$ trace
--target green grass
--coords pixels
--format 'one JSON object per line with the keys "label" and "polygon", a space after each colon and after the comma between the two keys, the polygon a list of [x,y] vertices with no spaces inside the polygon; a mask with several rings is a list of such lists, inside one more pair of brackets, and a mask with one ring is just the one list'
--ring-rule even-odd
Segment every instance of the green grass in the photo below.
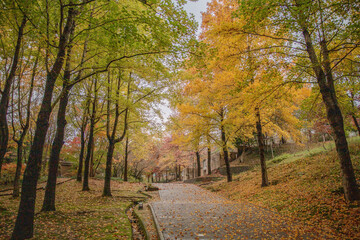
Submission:
{"label": "green grass", "polygon": [[[268,166],[270,166],[278,164],[287,164],[298,160],[302,158],[314,156],[327,152],[334,150],[335,146],[335,145],[334,141],[328,141],[323,144],[323,146],[319,146],[308,149],[307,150],[299,151],[293,154],[287,153],[282,154],[278,156],[267,161]],[[349,144],[356,143],[360,143],[360,137],[358,136],[356,137],[348,138],[348,142]]]}

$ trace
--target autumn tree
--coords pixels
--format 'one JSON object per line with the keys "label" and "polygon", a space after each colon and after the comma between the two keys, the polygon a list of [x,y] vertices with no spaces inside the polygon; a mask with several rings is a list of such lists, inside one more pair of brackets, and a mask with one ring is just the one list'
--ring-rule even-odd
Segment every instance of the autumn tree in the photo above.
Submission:
{"label": "autumn tree", "polygon": [[[247,22],[242,29],[233,33],[240,34],[245,33],[258,36],[264,36],[270,39],[279,40],[271,48],[280,50],[274,51],[274,55],[286,52],[281,50],[292,48],[291,58],[300,63],[304,72],[312,76],[316,79],[327,113],[327,118],[334,134],[336,148],[340,161],[345,199],[349,202],[360,199],[360,193],[357,186],[344,129],[344,125],[343,116],[340,109],[336,92],[336,85],[334,79],[334,72],[343,62],[351,52],[358,48],[358,38],[359,20],[356,16],[358,5],[355,1],[303,1],[299,0],[293,1],[259,1],[241,1],[238,13],[239,18],[243,19]],[[277,26],[273,32],[268,32],[267,27],[269,25]],[[307,61],[303,61],[305,56]]]}
{"label": "autumn tree", "polygon": [[[9,72],[5,71],[7,74],[4,86],[1,90],[0,109],[0,172],[0,178],[1,176],[1,170],[4,158],[7,151],[7,146],[9,138],[9,134],[7,118],[9,102],[11,97],[11,90],[14,79],[15,78],[19,62],[20,54],[20,50],[22,45],[22,41],[24,37],[24,32],[28,19],[25,13],[21,12],[16,3],[5,1],[3,6],[6,13],[13,16],[10,18],[6,18],[2,13],[1,19],[8,23],[8,26],[13,26],[16,28],[11,30],[11,34],[16,33],[16,37],[14,49],[11,61],[11,66]],[[1,35],[5,34],[3,30]]]}
{"label": "autumn tree", "polygon": [[36,58],[32,66],[33,68],[31,72],[29,85],[25,85],[26,89],[29,88],[27,100],[25,104],[25,112],[23,108],[21,100],[22,98],[21,84],[21,80],[26,80],[23,79],[23,75],[26,70],[26,63],[21,75],[19,76],[19,80],[17,88],[17,104],[15,102],[14,95],[15,89],[13,89],[12,94],[12,104],[13,106],[17,105],[17,109],[18,122],[20,133],[21,134],[17,134],[17,129],[15,126],[15,118],[14,114],[15,110],[13,107],[12,112],[11,120],[12,118],[13,139],[17,145],[17,163],[15,175],[14,179],[13,194],[13,198],[19,197],[20,179],[21,172],[23,160],[23,147],[24,141],[30,127],[31,107],[34,89],[34,83],[37,73],[39,57],[41,49],[39,45],[37,53]]}
{"label": "autumn tree", "polygon": [[[128,116],[128,102],[125,102],[124,107],[125,107],[123,111],[121,111],[120,106],[120,93],[123,77],[121,72],[119,71],[117,78],[116,76],[116,81],[113,82],[109,72],[108,77],[108,84],[107,88],[108,93],[107,108],[106,133],[109,144],[108,145],[108,149],[106,162],[105,179],[104,187],[103,196],[111,196],[110,181],[111,180],[112,162],[115,146],[115,144],[121,142],[126,135]],[[115,88],[114,107],[115,114],[113,122],[112,128],[110,124],[111,106],[111,90]],[[122,113],[124,116],[123,130],[119,136],[115,136],[118,130],[119,118]],[[127,86],[126,99],[128,100],[130,96],[130,92],[131,78],[129,78]]]}

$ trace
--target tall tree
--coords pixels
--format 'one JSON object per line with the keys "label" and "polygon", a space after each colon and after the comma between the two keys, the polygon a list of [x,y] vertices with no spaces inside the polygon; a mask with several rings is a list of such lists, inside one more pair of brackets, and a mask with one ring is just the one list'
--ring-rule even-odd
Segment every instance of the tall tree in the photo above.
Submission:
{"label": "tall tree", "polygon": [[98,93],[99,89],[97,85],[98,81],[97,77],[99,76],[96,76],[93,81],[94,93],[94,97],[92,101],[92,108],[90,117],[89,136],[87,148],[87,152],[84,163],[84,169],[83,184],[82,191],[88,191],[90,190],[89,185],[89,177],[90,165],[90,161],[92,150],[94,146],[93,147],[94,140],[93,142],[94,137],[94,133],[96,120],[96,111]]}
{"label": "tall tree", "polygon": [[16,73],[19,61],[21,45],[24,34],[24,30],[27,22],[27,16],[23,15],[21,23],[18,27],[17,34],[17,39],[13,56],[11,68],[9,74],[6,79],[4,88],[1,92],[0,107],[0,178],[1,176],[1,171],[4,158],[7,151],[7,147],[9,136],[8,124],[7,119],[8,109],[10,97],[10,93],[12,86]]}
{"label": "tall tree", "polygon": [[[262,0],[260,1],[242,1],[237,15],[247,23],[237,32],[241,34],[245,33],[258,36],[264,36],[270,39],[274,39],[278,40],[271,48],[280,50],[274,51],[273,55],[280,54],[284,55],[287,51],[283,49],[292,49],[291,54],[287,54],[291,60],[299,62],[298,68],[301,66],[306,66],[300,70],[315,77],[326,109],[327,119],[331,127],[334,134],[336,149],[340,162],[345,199],[349,202],[360,199],[360,192],[357,185],[344,129],[344,122],[338,101],[334,77],[333,73],[353,51],[359,47],[358,38],[358,34],[360,26],[360,20],[355,16],[358,8],[358,3],[355,1],[338,2],[340,1],[307,1],[303,0],[275,1]],[[269,32],[268,25],[274,25],[273,32]],[[305,56],[308,60],[304,62]]]}
{"label": "tall tree", "polygon": [[[34,88],[34,80],[35,80],[39,57],[41,49],[39,45],[39,50],[34,63],[31,78],[29,87],[30,89],[28,95],[28,99],[26,105],[26,112],[25,121],[22,117],[21,99],[20,88],[21,84],[19,82],[18,87],[18,108],[19,124],[21,128],[20,132],[20,136],[16,139],[16,130],[14,124],[14,116],[12,116],[13,134],[13,139],[17,145],[17,163],[14,180],[13,193],[13,198],[19,197],[20,176],[21,174],[23,155],[23,146],[25,138],[28,132],[30,126],[31,106]],[[19,81],[22,80],[19,77]]]}
{"label": "tall tree", "polygon": [[[120,93],[121,83],[122,77],[121,70],[119,70],[117,81],[115,84],[116,85],[115,90],[115,111],[114,122],[111,130],[110,122],[111,110],[111,100],[112,102],[111,92],[112,80],[111,82],[110,71],[108,74],[108,91],[107,110],[106,133],[108,141],[108,146],[106,162],[105,177],[103,193],[103,196],[111,196],[111,175],[113,156],[116,143],[118,143],[122,141],[126,135],[127,128],[128,114],[128,101],[130,96],[131,74],[128,81],[126,99],[127,99],[124,111],[120,111]],[[116,135],[117,129],[118,131],[119,118],[122,113],[124,113],[124,122],[122,134],[118,138]]]}
{"label": "tall tree", "polygon": [[[46,183],[45,194],[42,209],[42,211],[55,211],[55,199],[56,183],[57,179],[60,156],[60,152],[64,143],[65,127],[67,123],[66,120],[66,110],[69,99],[69,96],[72,85],[70,85],[71,71],[72,44],[71,40],[70,40],[67,49],[65,68],[63,80],[62,92],[61,93],[60,100],[57,117],[57,126],[55,136],[51,147],[51,151],[49,161],[49,166],[47,184]],[[70,39],[71,39],[73,35],[75,24],[72,27],[70,34]]]}
{"label": "tall tree", "polygon": [[72,28],[77,11],[73,8],[69,7],[66,19],[66,24],[59,38],[58,51],[56,59],[50,71],[47,75],[45,89],[39,114],[37,120],[35,133],[23,179],[21,199],[13,233],[12,234],[12,239],[22,239],[31,238],[33,235],[34,214],[36,195],[36,189],[39,176],[42,157],[43,148],[49,123],[49,120],[52,108],[51,103],[54,88],[56,80],[60,73],[63,63],[69,36]]}
{"label": "tall tree", "polygon": [[[88,111],[90,102],[89,97],[87,97],[84,111],[83,112],[82,117],[80,121],[80,146],[79,161],[77,173],[77,181],[80,182],[82,181],[82,176],[83,168],[84,162],[83,164],[84,159],[85,147],[86,141],[86,137],[85,132],[86,134],[86,129],[88,122]],[[90,91],[87,92],[90,94]]]}

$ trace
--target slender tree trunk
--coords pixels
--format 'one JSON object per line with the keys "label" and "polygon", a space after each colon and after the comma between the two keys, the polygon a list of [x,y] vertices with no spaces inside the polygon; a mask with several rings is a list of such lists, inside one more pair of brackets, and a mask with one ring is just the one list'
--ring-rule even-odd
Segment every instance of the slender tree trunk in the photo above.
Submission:
{"label": "slender tree trunk", "polygon": [[355,126],[356,126],[359,136],[360,136],[360,127],[356,117],[355,110],[356,109],[357,109],[354,102],[354,95],[352,90],[351,89],[350,94],[351,99],[350,102],[351,102],[352,110],[351,116],[353,120]]}
{"label": "slender tree trunk", "polygon": [[77,174],[77,181],[80,182],[82,181],[82,177],[83,163],[85,148],[85,126],[87,125],[83,125],[81,128],[81,146],[79,158],[79,164]]}
{"label": "slender tree trunk", "polygon": [[126,139],[125,148],[124,164],[124,181],[127,182],[128,180],[128,151],[129,139],[127,135]]}
{"label": "slender tree trunk", "polygon": [[[41,49],[39,45],[38,51],[39,49],[33,68],[30,85],[30,89],[27,104],[26,114],[26,118],[25,123],[22,129],[19,139],[15,139],[15,133],[13,139],[17,144],[18,145],[17,154],[17,165],[14,180],[13,197],[15,198],[19,197],[20,179],[22,167],[22,162],[24,157],[26,157],[26,153],[24,148],[23,147],[23,143],[26,136],[28,132],[30,126],[31,106],[33,91],[34,87],[34,83],[38,61]],[[19,96],[20,94],[20,83],[19,85]],[[21,111],[20,108],[19,106],[19,111]],[[20,100],[19,103],[20,105]],[[20,112],[19,115],[20,117]]]}
{"label": "slender tree trunk", "polygon": [[196,157],[197,171],[197,177],[200,177],[201,175],[201,166],[200,155],[199,151],[196,151]]}
{"label": "slender tree trunk", "polygon": [[88,191],[90,190],[89,185],[89,178],[90,162],[92,147],[93,147],[92,145],[94,136],[94,120],[90,120],[89,139],[88,141],[87,152],[85,159],[84,166],[84,174],[83,183],[83,187],[82,191]]}
{"label": "slender tree trunk", "polygon": [[229,157],[227,145],[226,136],[225,130],[223,124],[224,116],[223,109],[220,114],[221,120],[221,125],[220,129],[221,131],[222,149],[224,157],[224,159],[226,167],[227,178],[227,182],[231,182],[232,180],[231,168],[230,167]]}
{"label": "slender tree trunk", "polygon": [[[87,116],[90,102],[89,97],[86,101],[86,105],[82,119],[81,127],[80,132],[81,130],[81,147],[79,157],[79,162],[77,174],[77,181],[80,182],[82,181],[82,177],[83,165],[85,149],[86,140],[85,137],[85,132],[88,120]],[[84,46],[81,63],[81,65],[84,64],[87,53],[88,45],[88,41],[89,33],[85,41]],[[82,70],[80,70],[78,74],[77,79],[81,79],[80,78],[82,74]],[[89,23],[89,28],[91,28],[91,23]],[[88,92],[89,96],[91,91]],[[92,13],[91,11],[91,15],[92,17]]]}
{"label": "slender tree trunk", "polygon": [[69,8],[67,21],[63,33],[60,37],[57,56],[52,69],[47,75],[44,94],[39,114],[37,119],[34,140],[32,144],[26,169],[25,170],[22,185],[22,191],[19,209],[14,230],[12,234],[12,239],[25,239],[33,237],[33,231],[34,215],[36,195],[36,189],[40,171],[43,149],[47,131],[49,126],[49,120],[51,112],[51,103],[55,82],[60,72],[63,65],[66,47],[71,29],[74,21],[75,11],[71,8]]}
{"label": "slender tree trunk", "polygon": [[[107,120],[106,124],[107,132],[107,136],[109,143],[107,156],[104,187],[103,196],[111,196],[111,188],[110,190],[111,182],[111,178],[112,160],[115,147],[115,144],[123,140],[125,136],[127,129],[127,122],[128,112],[127,107],[125,111],[124,128],[122,135],[118,138],[116,138],[116,133],[120,114],[119,107],[119,101],[121,82],[121,72],[119,72],[119,76],[117,84],[116,92],[115,115],[114,124],[110,133],[110,119],[111,99],[110,101],[111,93],[111,82],[110,71],[108,74],[108,90],[107,113]],[[127,97],[129,97],[130,86],[130,82],[129,80],[128,87]]]}
{"label": "slender tree trunk", "polygon": [[207,160],[208,170],[208,175],[211,175],[212,174],[211,163],[211,147],[208,147],[207,150],[208,160],[207,158],[208,162]]}
{"label": "slender tree trunk", "polygon": [[89,185],[89,178],[90,164],[90,160],[92,153],[94,135],[95,121],[96,112],[97,96],[97,80],[95,80],[95,97],[92,104],[93,105],[92,112],[90,120],[89,139],[88,140],[87,152],[85,160],[84,168],[84,172],[83,187],[82,191],[88,191],[90,190]]}
{"label": "slender tree trunk", "polygon": [[66,109],[68,102],[70,87],[65,84],[62,96],[61,97],[58,111],[57,120],[57,128],[55,137],[53,141],[49,162],[49,166],[47,183],[45,193],[42,209],[42,211],[55,211],[55,204],[56,184],[60,157],[60,153],[63,145],[66,123],[67,125],[66,118]]}
{"label": "slender tree trunk", "polygon": [[245,143],[242,147],[242,151],[240,157],[240,163],[243,163],[244,161],[244,160],[246,153],[246,147]]}
{"label": "slender tree trunk", "polygon": [[18,31],[18,35],[13,58],[12,64],[9,75],[6,79],[4,88],[2,92],[0,103],[0,178],[1,176],[1,171],[4,158],[7,151],[7,146],[8,142],[9,134],[7,119],[7,112],[9,103],[11,87],[16,74],[18,62],[19,62],[19,55],[22,41],[23,37],[23,33],[27,20],[26,16],[23,16],[22,22],[20,26]]}
{"label": "slender tree trunk", "polygon": [[[91,177],[95,177],[94,159],[95,143],[95,137],[93,137],[92,140],[92,145],[90,158],[89,169],[89,176]],[[95,132],[95,127],[94,130]]]}
{"label": "slender tree trunk", "polygon": [[21,140],[17,142],[17,163],[15,175],[13,188],[13,192],[12,196],[15,198],[19,197],[20,176],[21,175],[22,163],[23,144],[23,143]]}
{"label": "slender tree trunk", "polygon": [[115,146],[115,142],[113,141],[109,141],[109,145],[107,155],[106,165],[105,180],[103,192],[103,196],[112,196],[111,193],[111,174],[112,160]]}
{"label": "slender tree trunk", "polygon": [[360,127],[356,117],[353,113],[352,116],[351,116],[356,127],[359,135],[360,135]]}
{"label": "slender tree trunk", "polygon": [[257,134],[258,143],[260,160],[261,169],[262,179],[262,187],[269,186],[266,163],[264,153],[264,143],[262,131],[261,120],[260,116],[260,112],[258,108],[255,109],[256,113],[256,116],[257,120],[256,124]]}
{"label": "slender tree trunk", "polygon": [[323,61],[324,70],[318,59],[313,45],[311,37],[306,27],[303,26],[303,33],[309,57],[318,82],[323,101],[326,107],[327,117],[334,134],[336,149],[340,162],[342,173],[342,182],[344,190],[344,194],[346,201],[351,202],[356,200],[360,200],[360,192],[357,184],[348,147],[348,143],[345,135],[343,117],[337,101],[336,93],[330,63],[329,52],[327,48],[327,43],[323,40],[320,45],[324,62]]}
{"label": "slender tree trunk", "polygon": [[[222,148],[224,157],[224,161],[225,161],[227,177],[227,181],[230,182],[232,181],[232,177],[230,165],[229,160],[229,156],[227,148],[226,143],[225,143]],[[222,130],[221,133],[222,139],[225,140],[226,138],[226,136],[224,130]]]}

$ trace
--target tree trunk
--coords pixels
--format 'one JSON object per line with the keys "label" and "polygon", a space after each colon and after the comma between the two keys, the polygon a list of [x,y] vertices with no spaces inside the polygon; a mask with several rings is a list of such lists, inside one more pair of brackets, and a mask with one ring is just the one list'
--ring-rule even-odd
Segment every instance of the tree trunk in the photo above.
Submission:
{"label": "tree trunk", "polygon": [[[53,141],[49,162],[49,166],[47,183],[45,193],[42,209],[42,211],[55,211],[55,204],[56,184],[60,157],[60,153],[64,142],[65,128],[67,123],[66,120],[66,110],[68,102],[69,96],[69,92],[71,88],[65,84],[62,97],[61,97],[58,111],[57,120],[57,128],[55,137]],[[63,78],[66,79],[66,77]]]}
{"label": "tree trunk", "polygon": [[239,159],[240,163],[243,163],[245,158],[246,152],[246,147],[245,143],[242,147],[242,151],[240,157],[240,161]]}
{"label": "tree trunk", "polygon": [[176,162],[174,167],[175,175],[175,181],[178,181],[178,167]]}
{"label": "tree trunk", "polygon": [[89,137],[87,149],[87,153],[85,158],[84,167],[84,174],[83,183],[83,187],[82,191],[88,191],[90,190],[89,185],[89,178],[90,162],[92,147],[94,131],[94,123],[92,119],[90,122],[90,124]]}
{"label": "tree trunk", "polygon": [[[79,162],[77,174],[77,181],[79,182],[83,181],[82,180],[83,163],[84,157],[86,140],[85,137],[85,130],[87,125],[87,121],[88,107],[90,103],[89,97],[88,99],[87,97],[86,103],[86,107],[85,107],[81,125],[81,147],[79,157]],[[87,54],[87,50],[88,40],[89,34],[88,34],[84,44],[84,47],[81,62],[81,66],[85,61],[85,59]],[[82,74],[82,70],[80,70],[77,77],[77,81],[80,78]],[[89,23],[89,28],[91,27],[91,23]],[[91,11],[91,15],[92,17],[92,13]],[[89,94],[90,96],[90,91]]]}
{"label": "tree trunk", "polygon": [[311,37],[306,27],[303,26],[303,33],[309,57],[318,82],[323,101],[326,107],[327,117],[334,134],[337,153],[339,158],[342,172],[342,180],[344,191],[344,195],[347,202],[351,202],[356,200],[360,200],[360,192],[357,184],[348,147],[348,145],[344,129],[343,117],[337,101],[336,93],[330,63],[329,53],[327,47],[326,41],[323,40],[320,45],[324,62],[323,61],[324,70],[318,60],[312,41]]}
{"label": "tree trunk", "polygon": [[224,157],[224,159],[226,167],[227,178],[227,182],[231,182],[232,180],[231,167],[230,169],[229,156],[227,146],[226,135],[225,130],[223,125],[224,115],[223,111],[222,110],[220,115],[221,119],[221,125],[220,129],[221,131],[222,149]]}
{"label": "tree trunk", "polygon": [[[111,196],[111,180],[112,160],[115,147],[115,144],[123,140],[125,136],[127,128],[127,123],[128,109],[125,110],[124,129],[122,135],[118,138],[116,138],[117,128],[120,114],[119,107],[119,101],[121,82],[121,73],[119,70],[119,76],[117,84],[116,92],[115,115],[114,124],[110,133],[110,126],[111,102],[110,98],[111,94],[111,81],[110,72],[108,72],[108,86],[107,90],[108,90],[107,112],[106,131],[107,137],[109,144],[108,148],[106,165],[105,178],[103,196]],[[130,86],[130,82],[129,80],[127,96],[129,97]],[[127,140],[128,143],[128,137]]]}
{"label": "tree trunk", "polygon": [[106,167],[105,178],[103,194],[103,196],[112,196],[111,193],[111,185],[110,187],[111,181],[111,174],[112,160],[115,146],[115,142],[113,141],[109,141],[109,145],[107,155]]}
{"label": "tree trunk", "polygon": [[352,116],[352,118],[355,125],[357,129],[359,136],[360,134],[360,127],[356,117],[353,113]]}
{"label": "tree trunk", "polygon": [[201,168],[200,155],[199,151],[196,151],[196,156],[197,170],[197,177],[200,177],[201,175]]}
{"label": "tree trunk", "polygon": [[129,139],[127,135],[126,139],[125,148],[124,164],[124,181],[127,182],[128,180],[128,149]]}
{"label": "tree trunk", "polygon": [[208,159],[207,163],[208,167],[208,175],[211,175],[212,174],[211,163],[211,147],[208,147],[207,150]]}
{"label": "tree trunk", "polygon": [[[89,137],[88,142],[86,158],[85,157],[84,172],[83,187],[82,191],[88,191],[90,190],[89,185],[89,178],[90,164],[90,160],[92,153],[93,144],[95,123],[96,105],[95,99],[94,98],[92,114],[90,121]],[[98,84],[95,84],[95,90],[97,86],[96,85]]]}
{"label": "tree trunk", "polygon": [[[92,145],[90,158],[89,169],[89,177],[95,177],[94,159],[94,154],[95,148],[94,150],[95,146],[95,139],[93,136],[92,141],[91,147]],[[95,132],[95,127],[94,130]]]}
{"label": "tree trunk", "polygon": [[[48,177],[42,209],[42,211],[55,211],[56,184],[57,180],[58,170],[60,157],[60,153],[64,142],[65,128],[67,123],[66,120],[66,110],[68,103],[70,91],[72,87],[69,84],[71,76],[71,53],[72,47],[71,41],[68,46],[64,75],[63,84],[63,88],[61,94],[58,112],[57,117],[57,123],[55,136],[53,142],[51,146],[51,151],[49,161]],[[71,40],[73,33],[75,25],[73,25],[70,35]]]}
{"label": "tree trunk", "polygon": [[85,148],[85,128],[83,125],[81,128],[81,146],[79,158],[79,164],[77,174],[77,181],[80,182],[82,181],[82,177],[83,163]]}
{"label": "tree trunk", "polygon": [[36,192],[37,183],[40,171],[43,149],[47,131],[49,126],[49,120],[51,112],[51,102],[55,83],[63,65],[66,47],[71,29],[73,24],[73,19],[75,15],[75,11],[71,8],[69,8],[67,21],[59,42],[58,53],[52,69],[47,75],[44,94],[37,120],[35,133],[28,160],[26,169],[25,170],[22,185],[22,191],[19,209],[14,230],[12,234],[12,239],[24,239],[31,238],[33,234],[34,212],[35,208]]}
{"label": "tree trunk", "polygon": [[10,96],[10,92],[14,78],[15,78],[17,67],[19,60],[19,54],[21,46],[21,42],[23,37],[23,33],[27,20],[26,16],[24,15],[20,26],[18,31],[18,35],[13,58],[12,64],[9,75],[6,79],[4,88],[2,92],[0,103],[0,178],[1,176],[1,171],[4,158],[7,151],[7,147],[9,135],[7,120],[7,113],[9,102]]}
{"label": "tree trunk", "polygon": [[[27,108],[25,124],[22,127],[21,133],[19,139],[15,139],[15,135],[14,133],[13,139],[17,144],[18,145],[17,154],[17,165],[14,180],[13,197],[15,198],[19,197],[20,179],[22,167],[22,162],[26,155],[25,149],[23,147],[23,143],[26,136],[28,132],[30,126],[31,106],[32,99],[34,87],[34,83],[38,61],[41,49],[39,45],[38,51],[39,50],[33,67],[30,85],[30,89],[26,108]],[[20,91],[20,83],[19,85],[19,93]],[[21,111],[20,108],[19,106],[19,111]],[[18,103],[20,104],[20,100]],[[21,118],[20,121],[21,123]]]}
{"label": "tree trunk", "polygon": [[13,195],[12,193],[13,198],[15,198],[19,197],[20,176],[21,175],[22,163],[23,144],[23,143],[21,140],[17,142],[17,163],[15,175],[14,180],[13,191]]}
{"label": "tree trunk", "polygon": [[258,108],[255,109],[256,113],[256,116],[257,120],[256,124],[257,134],[258,143],[260,160],[261,169],[262,179],[262,187],[269,186],[266,163],[264,153],[264,146],[262,130],[260,114],[260,112]]}
{"label": "tree trunk", "polygon": [[273,144],[273,140],[271,137],[270,142],[270,146],[272,157],[273,159],[274,157]]}

